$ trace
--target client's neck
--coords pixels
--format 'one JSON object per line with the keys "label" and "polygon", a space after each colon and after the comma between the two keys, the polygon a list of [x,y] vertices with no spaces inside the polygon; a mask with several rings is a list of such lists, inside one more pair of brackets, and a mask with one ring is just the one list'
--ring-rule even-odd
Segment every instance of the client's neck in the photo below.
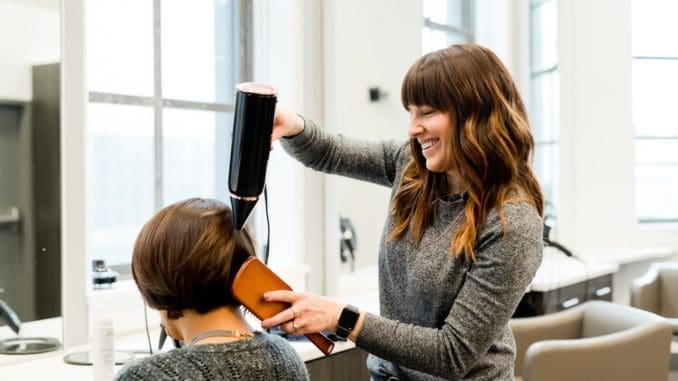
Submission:
{"label": "client's neck", "polygon": [[[197,336],[208,331],[219,330],[239,331],[242,333],[252,332],[252,329],[244,318],[238,307],[228,306],[223,306],[204,314],[200,314],[194,310],[186,310],[182,311],[183,316],[178,319],[172,321],[176,330],[181,336],[186,343],[190,343]],[[202,339],[198,342],[201,344],[216,343],[223,343],[243,339],[242,335],[229,337],[217,336]]]}

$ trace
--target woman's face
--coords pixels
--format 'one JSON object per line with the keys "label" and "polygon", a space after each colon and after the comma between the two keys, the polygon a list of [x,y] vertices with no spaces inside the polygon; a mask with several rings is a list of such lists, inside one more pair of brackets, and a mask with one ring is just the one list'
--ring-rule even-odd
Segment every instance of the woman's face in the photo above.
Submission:
{"label": "woman's face", "polygon": [[429,106],[423,105],[418,106],[410,105],[410,125],[408,131],[409,138],[416,138],[421,146],[423,156],[426,160],[426,166],[429,171],[450,173],[455,171],[452,159],[452,123],[449,114],[435,109]]}

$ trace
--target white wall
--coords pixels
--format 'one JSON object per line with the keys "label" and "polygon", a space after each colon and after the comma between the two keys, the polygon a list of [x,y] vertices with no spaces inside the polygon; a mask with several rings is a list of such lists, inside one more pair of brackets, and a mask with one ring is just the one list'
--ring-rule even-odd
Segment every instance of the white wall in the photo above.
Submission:
{"label": "white wall", "polygon": [[4,0],[0,2],[0,99],[8,99],[26,101],[32,100],[31,66],[38,64],[52,63],[60,60],[60,16],[58,1],[35,3],[31,1],[20,2]]}
{"label": "white wall", "polygon": [[[578,253],[593,254],[614,249],[653,245],[678,244],[677,230],[641,231],[635,223],[633,200],[633,129],[631,117],[631,77],[630,0],[560,1],[559,29],[561,89],[561,182],[558,239]],[[407,116],[399,102],[400,83],[407,69],[421,54],[421,3],[417,1],[297,0],[259,0],[270,8],[262,33],[269,39],[256,61],[264,68],[255,79],[276,83],[281,90],[280,102],[313,119],[329,131],[367,139],[406,139]],[[316,175],[294,163],[278,149],[273,153],[269,178],[276,179],[276,173],[287,173],[286,178],[277,178],[271,197],[276,205],[270,213],[277,226],[273,233],[273,247],[291,253],[295,261],[313,262],[323,273],[309,276],[309,289],[337,295],[334,279],[338,268],[338,214],[353,219],[359,234],[358,266],[375,263],[388,200],[388,189],[356,181]],[[522,92],[524,101],[529,102],[529,6],[526,0],[476,0],[476,41],[494,50],[510,70]],[[378,86],[388,94],[385,100],[374,103],[368,101],[368,87]],[[303,211],[292,209],[292,203],[303,203]],[[323,289],[323,276],[329,279],[327,289]],[[323,250],[327,257],[317,255]]]}
{"label": "white wall", "polygon": [[510,0],[477,0],[474,2],[475,10],[475,33],[474,31],[475,42],[491,49],[500,57],[511,73],[515,75],[519,63],[514,60],[514,53],[512,48],[516,43],[517,36],[512,33],[514,20],[517,15]]}
{"label": "white wall", "polygon": [[[255,80],[272,83],[280,89],[279,103],[312,119],[327,130],[365,139],[406,139],[407,115],[400,104],[400,83],[407,69],[421,54],[421,2],[383,0],[366,2],[343,0],[257,0],[255,4]],[[339,267],[339,214],[352,218],[359,235],[358,265],[376,263],[378,243],[387,210],[389,190],[378,186],[313,173],[292,160],[278,147],[272,152],[268,173],[271,225],[271,263],[273,267],[308,262],[315,270],[307,276],[307,289],[337,295],[336,278]],[[384,101],[369,103],[368,87],[378,86],[389,95]]]}
{"label": "white wall", "polygon": [[[324,44],[325,128],[348,136],[373,140],[394,139],[405,141],[407,137],[408,117],[400,102],[400,84],[407,70],[421,54],[422,3],[418,1],[402,0],[374,0],[370,1],[348,0],[326,0],[324,12]],[[328,198],[339,201],[326,210],[327,225],[338,231],[339,214],[352,220],[357,230],[358,240],[357,266],[376,263],[379,241],[387,212],[389,189],[357,181],[332,177],[327,179]],[[378,102],[369,102],[368,88],[378,86],[389,95],[383,100]],[[337,239],[326,246],[337,255],[339,243]]]}
{"label": "white wall", "polygon": [[613,249],[623,249],[651,245],[678,245],[678,230],[674,228],[646,232],[636,224],[634,200],[634,128],[632,123],[631,62],[631,19],[630,0],[560,1],[560,17],[561,119],[561,170],[562,180],[560,218],[562,240],[572,246],[577,252],[593,255]]}
{"label": "white wall", "polygon": [[561,135],[562,211],[569,214],[562,215],[562,239],[581,252],[606,248],[627,248],[633,244],[634,222],[633,181],[633,130],[631,110],[631,57],[630,2],[614,0],[582,1],[560,2],[560,56],[562,97],[561,102]]}
{"label": "white wall", "polygon": [[62,295],[63,337],[64,348],[84,344],[88,341],[88,295],[90,275],[86,252],[87,243],[86,188],[85,176],[86,170],[86,144],[85,140],[87,91],[86,81],[85,20],[86,9],[85,0],[70,0],[63,3],[61,29],[63,36],[61,75],[61,169],[62,251]]}
{"label": "white wall", "polygon": [[[631,97],[631,19],[630,0],[570,0],[559,2],[560,133],[560,193],[557,239],[581,255],[609,255],[610,251],[652,246],[678,246],[678,231],[677,227],[643,228],[636,223],[634,212],[634,157]],[[495,51],[511,71],[529,108],[529,8],[527,1],[493,0],[476,0],[476,42],[489,47]]]}
{"label": "white wall", "polygon": [[[258,0],[254,3],[254,76],[251,80],[273,84],[279,90],[278,101],[280,105],[312,118],[321,123],[323,119],[322,100],[322,4],[315,0]],[[270,265],[282,273],[292,268],[291,276],[284,278],[294,283],[292,275],[299,276],[299,263],[309,264],[315,270],[306,275],[306,283],[291,284],[296,290],[305,288],[317,292],[324,292],[324,208],[323,177],[304,168],[285,153],[277,142],[270,156],[267,178],[271,232]],[[261,202],[257,209],[259,242],[265,240],[264,211]]]}
{"label": "white wall", "polygon": [[529,15],[529,3],[525,0],[477,0],[474,2],[475,8],[475,42],[493,50],[508,69],[521,92],[524,102],[529,100],[530,75],[529,70]]}

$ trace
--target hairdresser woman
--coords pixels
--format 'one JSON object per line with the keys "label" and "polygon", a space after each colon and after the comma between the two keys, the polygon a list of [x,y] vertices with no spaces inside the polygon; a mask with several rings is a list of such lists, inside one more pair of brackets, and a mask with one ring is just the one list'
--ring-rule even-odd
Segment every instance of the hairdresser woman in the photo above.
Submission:
{"label": "hairdresser woman", "polygon": [[285,150],[307,166],[323,172],[342,175],[391,187],[392,193],[379,251],[380,317],[328,298],[308,293],[281,291],[266,293],[266,299],[292,303],[292,307],[261,323],[264,327],[281,326],[284,331],[298,334],[330,330],[355,342],[357,346],[369,352],[368,368],[373,380],[513,380],[515,344],[508,322],[541,262],[543,195],[530,167],[534,144],[523,103],[509,73],[493,52],[477,45],[463,44],[430,53],[418,59],[405,75],[401,92],[402,104],[411,116],[408,130],[409,144],[365,142],[327,134],[312,122],[284,109],[277,110],[273,139],[280,137]]}

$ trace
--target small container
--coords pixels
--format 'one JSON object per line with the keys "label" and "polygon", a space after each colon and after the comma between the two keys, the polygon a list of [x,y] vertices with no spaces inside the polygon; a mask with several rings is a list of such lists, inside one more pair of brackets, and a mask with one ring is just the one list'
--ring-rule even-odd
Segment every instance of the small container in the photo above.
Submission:
{"label": "small container", "polygon": [[92,355],[93,377],[93,381],[110,381],[114,375],[114,350],[113,323],[110,318],[99,318],[94,322],[93,329],[93,348],[91,354]]}

